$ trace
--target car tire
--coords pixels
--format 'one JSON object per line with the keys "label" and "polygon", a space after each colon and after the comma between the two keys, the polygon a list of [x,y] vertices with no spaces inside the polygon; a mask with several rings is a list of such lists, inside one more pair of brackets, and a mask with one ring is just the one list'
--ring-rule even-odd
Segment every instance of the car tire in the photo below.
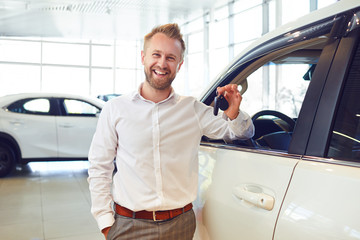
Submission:
{"label": "car tire", "polygon": [[14,170],[15,166],[15,154],[13,150],[9,145],[4,143],[0,143],[0,177],[3,177],[8,175],[9,174]]}

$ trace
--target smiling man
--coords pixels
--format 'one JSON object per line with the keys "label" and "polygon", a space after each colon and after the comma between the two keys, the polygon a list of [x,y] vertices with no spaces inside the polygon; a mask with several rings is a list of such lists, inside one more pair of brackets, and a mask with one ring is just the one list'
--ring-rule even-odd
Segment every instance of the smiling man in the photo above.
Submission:
{"label": "smiling man", "polygon": [[170,94],[172,81],[174,80],[177,73],[180,69],[183,63],[183,53],[185,50],[185,45],[183,41],[171,37],[173,34],[175,38],[176,32],[169,32],[170,37],[160,31],[161,32],[152,32],[144,37],[144,49],[141,54],[145,75],[145,81],[142,87],[142,96],[156,102],[163,100]]}
{"label": "smiling man", "polygon": [[[88,178],[92,201],[92,212],[100,229],[108,240],[135,239],[147,240],[158,239],[192,240],[194,234],[196,223],[192,206],[197,194],[198,168],[198,148],[203,135],[213,138],[236,139],[246,139],[252,137],[254,129],[251,119],[246,113],[240,110],[241,96],[235,84],[218,88],[218,93],[224,95],[229,103],[229,108],[220,116],[214,116],[212,107],[207,106],[193,98],[177,95],[171,85],[183,63],[185,46],[178,24],[167,24],[154,28],[144,39],[144,48],[141,54],[146,79],[135,93],[118,97],[107,102],[100,115],[96,132],[94,135],[89,154],[90,165]],[[114,166],[113,159],[116,158],[117,172],[113,175]]]}

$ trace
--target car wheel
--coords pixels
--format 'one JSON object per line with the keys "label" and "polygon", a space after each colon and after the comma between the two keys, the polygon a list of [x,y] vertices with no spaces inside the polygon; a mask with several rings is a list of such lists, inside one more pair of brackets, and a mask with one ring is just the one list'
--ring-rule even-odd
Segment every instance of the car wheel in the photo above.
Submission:
{"label": "car wheel", "polygon": [[0,177],[3,177],[7,175],[14,169],[15,165],[15,156],[14,152],[10,146],[6,144],[2,143],[0,143]]}

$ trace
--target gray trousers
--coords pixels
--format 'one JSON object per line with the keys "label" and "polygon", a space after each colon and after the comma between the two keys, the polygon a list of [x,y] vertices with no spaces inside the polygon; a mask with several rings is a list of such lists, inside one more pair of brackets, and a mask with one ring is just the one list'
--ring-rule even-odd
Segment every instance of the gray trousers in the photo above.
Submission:
{"label": "gray trousers", "polygon": [[130,218],[115,214],[115,222],[108,233],[107,240],[192,240],[194,235],[196,224],[195,215],[193,209],[169,220],[159,221],[136,219]]}

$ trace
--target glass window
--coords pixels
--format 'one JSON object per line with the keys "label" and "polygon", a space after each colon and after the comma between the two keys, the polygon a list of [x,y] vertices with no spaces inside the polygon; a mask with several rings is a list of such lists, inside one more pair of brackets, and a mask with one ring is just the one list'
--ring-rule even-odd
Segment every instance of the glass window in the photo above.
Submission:
{"label": "glass window", "polygon": [[0,61],[13,62],[21,62],[36,63],[40,63],[41,55],[41,43],[39,42],[29,41],[7,40],[0,40]]}
{"label": "glass window", "polygon": [[328,152],[328,157],[341,158],[360,161],[360,104],[359,106],[360,98],[360,71],[359,73],[360,65],[360,44],[359,44],[348,74],[338,109],[336,115],[335,122],[331,136],[330,145]]}
{"label": "glass window", "polygon": [[222,48],[220,49],[219,49],[211,51],[209,55],[210,55],[209,60],[210,64],[209,71],[210,75],[210,79],[213,79],[228,65],[229,61],[229,52],[228,48]]}
{"label": "glass window", "polygon": [[234,41],[235,43],[242,42],[258,38],[262,35],[262,5],[255,7],[234,16]]}
{"label": "glass window", "polygon": [[41,88],[41,84],[40,81],[41,77],[40,75],[41,71],[40,66],[25,65],[17,64],[0,64],[0,95],[4,95],[23,92],[39,92]]}
{"label": "glass window", "polygon": [[[136,43],[128,41],[120,41],[117,43],[116,50],[116,66],[122,68],[136,68],[137,64],[141,64],[141,52],[140,47],[136,45]],[[141,48],[142,50],[142,45]]]}
{"label": "glass window", "polygon": [[217,8],[214,12],[214,17],[216,21],[218,21],[222,19],[227,18],[229,16],[229,12],[227,4],[226,6],[221,7]]}
{"label": "glass window", "polygon": [[105,67],[112,67],[114,63],[114,50],[113,46],[104,46],[92,45],[92,63],[91,61],[92,66]]}
{"label": "glass window", "polygon": [[229,28],[228,19],[226,19],[219,21],[210,23],[209,32],[209,47],[210,49],[214,49],[223,47],[227,47],[229,44]]}
{"label": "glass window", "polygon": [[250,75],[247,79],[248,83],[248,88],[244,94],[243,95],[243,99],[241,103],[241,107],[251,116],[257,112],[263,109],[266,102],[263,101],[263,72],[265,67],[261,67]]}
{"label": "glass window", "polygon": [[43,42],[43,63],[49,64],[53,64],[76,65],[84,65],[89,66],[89,45],[85,44],[73,44],[59,43]]}
{"label": "glass window", "polygon": [[[249,71],[251,69],[256,70],[247,77],[247,89],[243,95],[241,106],[253,119],[255,129],[254,142],[257,147],[265,149],[274,149],[282,151],[287,151],[297,119],[311,79],[312,73],[321,54],[322,48],[325,44],[324,39],[319,39],[317,43],[313,43],[318,49],[310,52],[306,49],[301,49],[302,44],[295,44],[284,53],[284,49],[271,53],[251,64],[243,72]],[[271,55],[273,59],[270,61],[266,61]],[[261,64],[261,68],[254,68]],[[260,61],[264,61],[263,65]]]}
{"label": "glass window", "polygon": [[188,50],[188,54],[194,53],[197,52],[202,52],[204,47],[204,36],[202,31],[194,34],[190,34],[188,37],[188,47],[187,45]]}
{"label": "glass window", "polygon": [[[136,90],[137,90],[141,83],[145,80],[144,69],[142,68],[138,69],[136,69],[135,74],[136,78],[135,87],[136,85]],[[182,71],[184,70],[180,71],[180,72],[184,72]],[[179,76],[178,74],[177,77]]]}
{"label": "glass window", "polygon": [[268,22],[269,32],[273,30],[277,27],[276,24],[276,14],[277,16],[276,9],[276,2],[277,1],[273,0],[269,2],[269,17]]}
{"label": "glass window", "polygon": [[9,105],[7,109],[12,112],[23,113],[28,114],[32,114],[49,115],[50,113],[50,103],[48,99],[27,99],[23,100],[20,100],[15,102],[10,105]]}
{"label": "glass window", "polygon": [[[244,95],[242,105],[250,115],[252,115],[264,109],[270,109],[282,112],[292,118],[297,118],[307,89],[309,84],[309,80],[304,80],[303,76],[311,66],[307,63],[301,64],[278,64],[270,63],[257,70],[247,78],[248,80],[248,88]],[[263,80],[268,78],[268,82]]]}
{"label": "glass window", "polygon": [[116,72],[115,92],[118,93],[122,93],[120,94],[131,92],[137,90],[137,87],[135,79],[137,74],[136,73],[135,71],[131,70],[122,69],[118,69]]}
{"label": "glass window", "polygon": [[[197,97],[201,94],[204,89],[204,79],[203,68],[203,54],[201,53],[198,53],[194,54],[188,55],[188,82],[187,89],[189,94],[193,96]],[[178,80],[182,81],[182,78]]]}
{"label": "glass window", "polygon": [[[184,68],[184,65],[183,65],[177,75],[175,79],[172,84],[172,86],[177,93],[181,95],[190,95],[195,96],[191,94],[188,88],[188,82],[184,79],[188,79],[184,76],[186,76]],[[142,74],[143,75],[144,75],[143,71]],[[188,61],[187,59],[186,61]]]}
{"label": "glass window", "polygon": [[[311,67],[312,66],[304,62],[303,64],[299,63],[300,64],[285,64],[279,65],[277,70],[278,76],[277,89],[273,89],[276,91],[275,99],[276,99],[275,105],[275,109],[293,118],[297,118],[305,96],[306,91],[308,87],[310,81],[308,79],[304,79],[304,76]],[[271,80],[275,78],[270,77],[270,85],[275,86]]]}
{"label": "glass window", "polygon": [[[197,31],[202,30],[204,26],[204,22],[202,17],[195,19],[189,22],[185,28],[183,33],[191,33]],[[201,14],[203,13],[199,13],[199,15]]]}
{"label": "glass window", "polygon": [[338,1],[340,0],[317,0],[318,2],[318,9],[325,7]]}
{"label": "glass window", "polygon": [[56,67],[44,66],[42,71],[43,75],[43,83],[42,90],[47,92],[70,93],[84,95],[89,95],[89,72],[88,68],[64,67]]}
{"label": "glass window", "polygon": [[71,115],[96,116],[94,115],[100,112],[100,110],[98,108],[91,104],[80,100],[70,99],[65,99],[64,102],[64,107],[67,115]]}
{"label": "glass window", "polygon": [[113,70],[105,69],[92,69],[91,80],[91,95],[96,96],[105,94],[114,93],[114,91]]}
{"label": "glass window", "polygon": [[244,0],[239,0],[235,2],[234,3],[234,11],[235,13],[243,11],[255,6],[258,5],[262,4],[263,0],[250,0],[252,1]]}
{"label": "glass window", "polygon": [[308,0],[299,0],[295,1],[282,1],[282,24],[284,24],[294,20],[300,17],[305,15],[310,12],[310,1]]}
{"label": "glass window", "polygon": [[37,112],[39,112],[44,113],[49,112],[50,108],[50,104],[48,99],[36,99],[29,101],[24,104],[24,109],[28,111]]}

